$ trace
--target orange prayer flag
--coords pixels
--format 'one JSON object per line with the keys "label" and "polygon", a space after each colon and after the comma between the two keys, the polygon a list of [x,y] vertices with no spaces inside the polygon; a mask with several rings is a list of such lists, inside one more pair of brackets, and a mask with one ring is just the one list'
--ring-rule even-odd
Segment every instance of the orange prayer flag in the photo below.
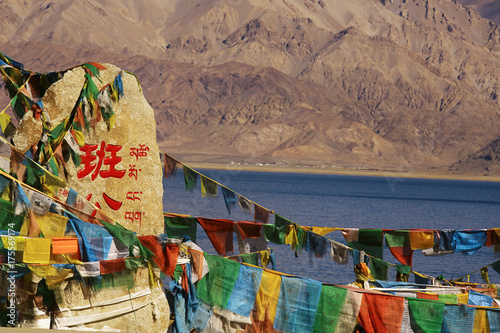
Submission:
{"label": "orange prayer flag", "polygon": [[409,235],[411,248],[413,250],[424,249],[428,249],[433,247],[434,245],[434,232],[432,231],[415,231],[411,230]]}
{"label": "orange prayer flag", "polygon": [[417,294],[417,298],[420,299],[425,299],[430,300],[437,301],[439,300],[439,296],[436,294],[426,293],[418,292]]}
{"label": "orange prayer flag", "polygon": [[78,240],[77,238],[53,238],[52,241],[52,254],[78,254],[79,251]]}
{"label": "orange prayer flag", "polygon": [[189,251],[191,255],[193,263],[193,269],[199,279],[201,279],[203,272],[203,252],[198,251],[193,249],[189,249]]}
{"label": "orange prayer flag", "polygon": [[363,296],[359,313],[358,318],[363,328],[368,332],[392,332],[397,333],[401,332],[401,327],[404,309],[404,298],[400,297],[390,296],[378,294],[371,294],[365,293]]}

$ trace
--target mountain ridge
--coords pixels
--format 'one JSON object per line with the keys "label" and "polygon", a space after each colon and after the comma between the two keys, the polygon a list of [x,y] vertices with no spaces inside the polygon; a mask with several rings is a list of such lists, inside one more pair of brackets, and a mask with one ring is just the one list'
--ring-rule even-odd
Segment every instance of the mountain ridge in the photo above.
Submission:
{"label": "mountain ridge", "polygon": [[[145,96],[156,111],[158,141],[165,151],[198,160],[218,160],[306,161],[346,166],[354,165],[375,168],[409,169],[448,168],[485,148],[499,136],[500,35],[498,26],[456,1],[392,1],[354,0],[348,3],[340,1],[288,0],[283,1],[233,0],[152,2],[149,6],[140,1],[124,1],[118,4],[90,0],[50,2],[30,0],[17,7],[0,0],[0,15],[5,34],[0,37],[1,50],[31,69],[41,71],[59,70],[88,61],[111,62],[136,73],[143,82]],[[490,172],[496,168],[473,166],[459,169],[477,173]]]}

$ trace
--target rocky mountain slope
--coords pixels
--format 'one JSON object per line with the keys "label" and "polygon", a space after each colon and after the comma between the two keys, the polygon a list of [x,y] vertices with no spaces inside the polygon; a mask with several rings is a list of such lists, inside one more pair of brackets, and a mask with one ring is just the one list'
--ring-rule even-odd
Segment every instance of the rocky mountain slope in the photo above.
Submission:
{"label": "rocky mountain slope", "polygon": [[[111,62],[137,73],[142,82],[146,97],[156,111],[158,140],[164,151],[187,161],[229,161],[306,163],[376,168],[405,169],[447,168],[461,159],[463,165],[500,136],[500,29],[496,24],[457,1],[439,0],[318,0],[215,0],[131,1],[62,0],[56,2],[25,0],[22,5],[0,0],[0,50],[36,71],[58,70],[87,61]],[[461,171],[494,173],[495,167],[472,164]],[[483,8],[488,2],[463,0],[474,8]],[[497,165],[500,161],[493,159],[487,163]]]}

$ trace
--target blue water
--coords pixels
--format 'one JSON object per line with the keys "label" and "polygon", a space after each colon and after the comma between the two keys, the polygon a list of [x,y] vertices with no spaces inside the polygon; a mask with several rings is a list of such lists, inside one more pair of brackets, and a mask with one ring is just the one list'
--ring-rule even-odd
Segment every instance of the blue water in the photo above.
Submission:
{"label": "blue water", "polygon": [[[471,181],[414,179],[395,177],[350,176],[222,170],[198,170],[202,173],[266,208],[304,226],[318,226],[393,229],[422,228],[453,229],[476,229],[500,227],[500,183]],[[240,220],[252,220],[252,216],[244,214],[238,207],[228,216],[221,193],[214,199],[202,198],[198,189],[193,193],[185,192],[182,171],[178,171],[176,179],[164,179],[164,211],[187,214],[194,216]],[[338,265],[328,257],[320,259],[314,258],[304,251],[296,258],[289,245],[268,244],[276,251],[277,270],[296,275],[313,278],[322,282],[344,284],[354,281],[352,259],[348,265]],[[429,258],[415,250],[413,257],[413,270],[433,276],[443,275],[448,279],[458,278],[500,259],[500,254],[494,253],[492,248],[484,247],[472,256],[454,254]],[[212,246],[200,226],[198,232],[198,242],[207,252],[214,253]],[[500,275],[490,268],[489,272],[491,283],[500,283]],[[386,247],[383,259],[394,264],[399,264]],[[340,231],[331,233],[326,237],[345,243]],[[472,274],[471,281],[481,282],[480,273]],[[389,278],[394,279],[395,271],[389,270]]]}

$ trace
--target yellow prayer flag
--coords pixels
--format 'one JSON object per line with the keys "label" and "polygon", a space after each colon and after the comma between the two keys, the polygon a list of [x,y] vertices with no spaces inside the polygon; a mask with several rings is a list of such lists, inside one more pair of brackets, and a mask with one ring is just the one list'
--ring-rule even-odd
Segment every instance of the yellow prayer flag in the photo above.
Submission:
{"label": "yellow prayer flag", "polygon": [[285,238],[285,244],[289,244],[291,248],[291,250],[295,250],[298,243],[298,239],[297,230],[295,226],[293,225],[289,225],[288,228]]}
{"label": "yellow prayer flag", "polygon": [[262,276],[261,283],[256,297],[255,304],[255,308],[257,312],[257,316],[259,321],[264,321],[267,307],[269,314],[271,322],[274,322],[279,295],[281,283],[281,276],[277,274],[272,273],[268,271],[264,270]]}
{"label": "yellow prayer flag", "polygon": [[270,261],[270,250],[265,250],[263,251],[259,251],[261,256],[261,267],[266,268]]}
{"label": "yellow prayer flag", "polygon": [[409,236],[411,248],[413,250],[424,249],[428,249],[433,247],[434,245],[434,232],[432,231],[427,231],[423,232],[419,231],[410,231]]}
{"label": "yellow prayer flag", "polygon": [[36,275],[41,278],[46,280],[46,283],[49,290],[53,290],[58,285],[74,270],[70,269],[64,269],[62,268],[58,269],[51,265],[27,265],[30,270]]}
{"label": "yellow prayer flag", "polygon": [[72,129],[71,132],[72,133],[75,140],[81,148],[82,147],[85,145],[85,139],[84,134],[80,131]]}
{"label": "yellow prayer flag", "polygon": [[0,125],[3,133],[4,131],[4,134],[7,127],[11,121],[11,118],[7,113],[3,112],[0,115]]}
{"label": "yellow prayer flag", "polygon": [[321,227],[313,226],[312,228],[312,232],[322,236],[324,236],[330,233],[331,232],[339,230],[342,230],[342,228],[328,227]]}
{"label": "yellow prayer flag", "polygon": [[49,212],[45,215],[36,215],[37,222],[45,238],[63,238],[65,234],[68,218],[54,213]]}
{"label": "yellow prayer flag", "polygon": [[464,294],[458,294],[457,296],[459,305],[460,304],[468,304],[469,296],[469,294],[467,293],[462,293]]}
{"label": "yellow prayer flag", "polygon": [[478,308],[476,308],[475,315],[474,323],[472,332],[475,333],[489,333],[490,331],[489,320],[487,314],[487,310]]}
{"label": "yellow prayer flag", "polygon": [[23,261],[26,263],[30,263],[47,264],[50,262],[51,246],[51,240],[44,238],[26,238],[25,241]]}

